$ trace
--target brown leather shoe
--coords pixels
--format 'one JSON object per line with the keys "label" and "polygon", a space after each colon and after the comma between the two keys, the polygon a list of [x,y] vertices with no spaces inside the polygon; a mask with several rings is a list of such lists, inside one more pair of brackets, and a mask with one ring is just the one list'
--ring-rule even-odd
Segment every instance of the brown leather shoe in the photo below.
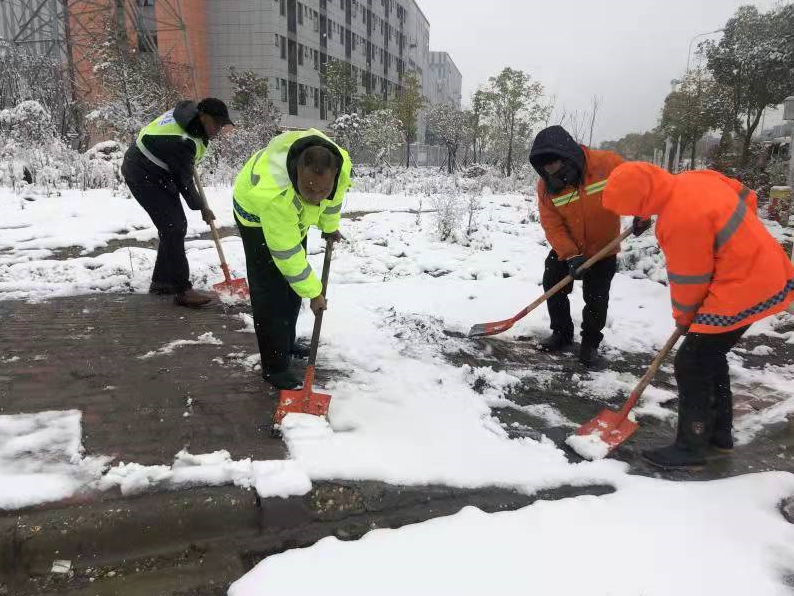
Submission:
{"label": "brown leather shoe", "polygon": [[208,293],[202,292],[193,289],[189,289],[181,293],[176,294],[174,300],[175,304],[187,307],[196,308],[207,305],[209,303],[213,300],[213,295]]}

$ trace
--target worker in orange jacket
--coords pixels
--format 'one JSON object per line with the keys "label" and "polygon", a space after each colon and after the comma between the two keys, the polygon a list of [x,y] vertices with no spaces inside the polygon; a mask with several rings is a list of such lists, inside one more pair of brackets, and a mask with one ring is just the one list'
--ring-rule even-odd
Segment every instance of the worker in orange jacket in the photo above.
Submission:
{"label": "worker in orange jacket", "polygon": [[794,267],[778,243],[769,233],[756,215],[756,195],[739,182],[712,171],[697,171],[673,175],[653,165],[638,162],[621,165],[612,174],[604,192],[604,206],[621,215],[657,216],[656,235],[666,258],[674,320],[687,335],[675,358],[675,373],[680,396],[677,439],[668,447],[645,451],[643,455],[650,464],[665,468],[698,468],[704,465],[709,452],[729,453],[733,447],[732,431],[733,409],[727,355],[753,322],[784,310],[794,301]]}
{"label": "worker in orange jacket", "polygon": [[[552,248],[545,262],[543,285],[546,292],[567,276],[583,280],[583,295],[585,303],[582,316],[582,339],[579,360],[587,366],[596,362],[598,348],[603,338],[602,331],[606,323],[611,282],[616,270],[618,249],[582,273],[577,272],[584,262],[620,234],[620,217],[603,207],[601,197],[608,176],[622,161],[620,156],[610,151],[594,150],[578,144],[562,126],[551,126],[539,132],[531,148],[530,161],[540,177],[537,189],[541,225]],[[564,349],[572,343],[574,332],[568,295],[574,290],[572,283],[546,301],[551,323],[552,335],[540,345],[543,351],[554,352]],[[638,236],[651,225],[637,217],[634,231]]]}

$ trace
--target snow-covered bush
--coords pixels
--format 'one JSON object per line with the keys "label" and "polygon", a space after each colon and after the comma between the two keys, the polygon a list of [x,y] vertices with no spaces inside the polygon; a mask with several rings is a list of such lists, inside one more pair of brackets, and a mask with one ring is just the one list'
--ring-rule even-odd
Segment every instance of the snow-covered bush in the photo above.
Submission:
{"label": "snow-covered bush", "polygon": [[122,183],[121,169],[126,147],[119,142],[110,140],[98,143],[92,147],[85,153],[81,155],[80,163],[81,167],[79,184],[84,188],[112,188],[117,187]]}
{"label": "snow-covered bush", "polygon": [[464,216],[464,209],[459,196],[444,193],[431,196],[430,202],[434,211],[433,218],[436,233],[440,241],[446,241],[452,237],[455,232],[459,229],[461,221]]}
{"label": "snow-covered bush", "polygon": [[68,147],[56,133],[50,114],[38,101],[26,100],[13,107],[0,111],[0,183],[14,187],[24,184],[33,184],[48,192],[63,184],[68,184],[72,178],[78,157],[75,151]]}
{"label": "snow-covered bush", "polygon": [[431,195],[442,193],[511,194],[530,194],[536,184],[536,174],[528,169],[518,168],[510,178],[502,176],[496,167],[480,166],[484,173],[477,177],[467,178],[462,175],[455,174],[451,175],[432,167],[394,168],[354,164],[354,183],[356,191],[384,194]]}
{"label": "snow-covered bush", "polygon": [[340,115],[330,126],[336,141],[351,154],[354,163],[365,161],[377,164],[389,164],[389,157],[393,150],[401,146],[404,142],[404,137],[400,129],[400,125],[394,113],[388,109],[382,109],[363,116],[356,113]]}

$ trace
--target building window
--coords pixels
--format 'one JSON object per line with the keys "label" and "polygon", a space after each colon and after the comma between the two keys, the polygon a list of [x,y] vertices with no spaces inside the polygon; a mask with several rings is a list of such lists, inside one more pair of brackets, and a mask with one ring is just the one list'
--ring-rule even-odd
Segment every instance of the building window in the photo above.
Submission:
{"label": "building window", "polygon": [[298,52],[297,56],[298,60],[298,65],[303,65],[304,63],[304,47],[302,44],[298,44]]}
{"label": "building window", "polygon": [[314,31],[317,32],[319,31],[319,19],[318,14],[315,10],[314,15]]}
{"label": "building window", "polygon": [[327,31],[327,36],[329,40],[333,40],[333,29],[334,25],[333,21],[328,20]]}
{"label": "building window", "polygon": [[286,16],[286,0],[280,0],[280,15],[282,16]]}
{"label": "building window", "polygon": [[303,84],[299,84],[299,104],[305,106],[307,97],[306,96],[306,86]]}
{"label": "building window", "polygon": [[344,0],[340,0],[340,9],[344,10]]}
{"label": "building window", "polygon": [[281,59],[286,60],[287,58],[287,45],[286,41],[287,41],[285,37],[281,36],[280,38],[281,46],[280,51],[281,49]]}
{"label": "building window", "polygon": [[340,33],[339,38],[341,46],[342,45],[344,45],[344,27],[340,27]]}
{"label": "building window", "polygon": [[316,50],[314,50],[314,68],[315,70],[319,70],[319,52]]}
{"label": "building window", "polygon": [[281,101],[283,102],[287,102],[288,100],[288,89],[287,82],[285,79],[281,79]]}
{"label": "building window", "polygon": [[314,104],[314,108],[319,108],[319,89],[315,87],[314,92],[314,98],[313,102]]}
{"label": "building window", "polygon": [[299,25],[303,25],[304,23],[304,13],[302,5],[299,1],[297,4],[297,21]]}
{"label": "building window", "polygon": [[280,38],[279,34],[275,34],[275,45],[276,47],[280,47]]}

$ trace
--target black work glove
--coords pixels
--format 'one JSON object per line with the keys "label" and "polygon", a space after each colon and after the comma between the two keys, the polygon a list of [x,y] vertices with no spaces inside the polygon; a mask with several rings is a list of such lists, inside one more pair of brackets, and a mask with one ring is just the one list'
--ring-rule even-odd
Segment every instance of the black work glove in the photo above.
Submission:
{"label": "black work glove", "polygon": [[577,270],[587,261],[583,255],[578,255],[565,260],[569,271],[569,275],[574,278],[572,279],[579,280],[583,276],[584,271],[577,273]]}
{"label": "black work glove", "polygon": [[321,237],[322,239],[326,240],[330,238],[334,243],[346,240],[339,230],[332,232],[322,232]]}
{"label": "black work glove", "polygon": [[636,237],[640,236],[652,226],[653,222],[652,218],[644,219],[636,215],[633,220],[632,225],[633,235]]}

